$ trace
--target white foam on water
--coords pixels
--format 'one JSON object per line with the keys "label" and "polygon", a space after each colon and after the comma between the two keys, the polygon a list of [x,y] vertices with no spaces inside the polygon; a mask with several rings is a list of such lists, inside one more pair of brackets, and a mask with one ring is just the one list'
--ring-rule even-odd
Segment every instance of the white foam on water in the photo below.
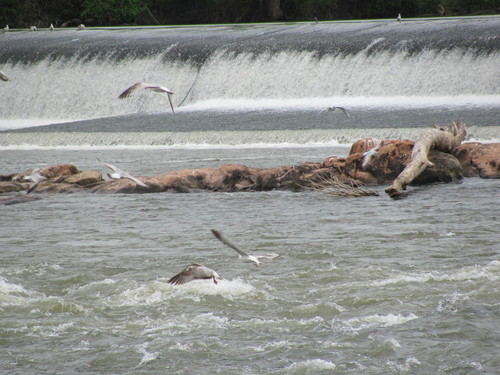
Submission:
{"label": "white foam on water", "polygon": [[454,96],[355,96],[308,97],[295,99],[248,99],[242,98],[238,99],[224,98],[202,100],[179,108],[176,112],[237,112],[263,111],[278,112],[301,111],[320,111],[327,107],[340,106],[352,110],[365,109],[427,109],[436,108],[459,109],[468,108],[472,109],[498,107],[500,102],[500,95],[458,95]]}
{"label": "white foam on water", "polygon": [[240,327],[242,326],[257,330],[260,332],[264,331],[266,332],[283,333],[296,332],[298,330],[315,328],[324,323],[325,319],[319,316],[315,316],[310,318],[301,318],[297,319],[289,318],[276,318],[274,319],[258,318],[247,319],[242,321],[232,321],[231,323]]}
{"label": "white foam on water", "polygon": [[399,373],[411,373],[412,369],[419,366],[421,363],[417,358],[413,357],[409,357],[405,359],[403,363],[398,363],[392,360],[388,360],[387,363],[388,366]]}
{"label": "white foam on water", "polygon": [[46,314],[69,313],[87,313],[91,312],[91,309],[87,308],[80,304],[70,300],[65,299],[64,297],[54,296],[43,296],[36,301],[35,305],[37,309]]}
{"label": "white foam on water", "polygon": [[229,300],[246,296],[255,292],[256,288],[249,284],[239,279],[229,280],[225,279],[221,280],[216,284],[211,280],[195,280],[185,284],[176,286],[167,283],[167,279],[163,280],[159,279],[145,284],[132,286],[111,296],[106,299],[105,304],[117,308],[123,306],[141,306],[145,304],[152,305],[164,304],[167,301],[187,299],[187,300],[200,301],[202,297],[209,295],[219,295]]}
{"label": "white foam on water", "polygon": [[29,310],[30,314],[38,315],[41,314],[48,315],[62,313],[86,313],[90,311],[82,305],[73,301],[69,300],[64,297],[58,296],[48,296],[43,293],[26,289],[23,286],[8,282],[4,277],[0,276],[0,310],[10,307]]}
{"label": "white foam on water", "polygon": [[393,338],[389,338],[385,341],[393,348],[391,349],[395,350],[402,347],[401,346],[401,345],[398,340],[397,340]]}
{"label": "white foam on water", "polygon": [[237,279],[227,280],[229,279],[218,280],[217,285],[211,280],[195,280],[185,284],[177,286],[167,284],[170,292],[174,291],[173,298],[183,296],[196,296],[215,295],[219,295],[225,298],[232,299],[252,293],[257,290],[252,285],[238,278]]}
{"label": "white foam on water", "polygon": [[[312,314],[316,313],[321,310],[323,309],[327,309],[330,313],[339,313],[345,311],[344,307],[334,302],[328,301],[324,302],[320,303],[322,304],[314,303],[310,303],[302,304],[297,308],[301,313]],[[311,292],[313,292],[312,289]]]}
{"label": "white foam on water", "polygon": [[230,149],[277,149],[300,148],[319,148],[341,146],[350,147],[350,144],[340,144],[335,140],[327,142],[314,142],[302,144],[298,143],[261,143],[239,144],[210,144],[206,143],[200,144],[184,144],[162,145],[136,145],[118,144],[105,146],[85,144],[87,145],[76,145],[44,146],[33,144],[24,144],[18,145],[0,146],[0,150],[50,150],[54,149],[63,150],[93,151],[104,150],[166,150],[170,149],[187,150],[207,150]]}
{"label": "white foam on water", "polygon": [[68,298],[75,300],[82,298],[94,298],[98,300],[105,299],[105,296],[112,295],[115,293],[120,291],[121,286],[116,279],[106,278],[106,279],[95,281],[93,281],[83,285],[74,286],[64,289],[67,293]]}
{"label": "white foam on water", "polygon": [[169,145],[130,145],[126,144],[100,145],[93,145],[89,144],[81,145],[76,144],[72,145],[49,145],[45,146],[37,144],[27,144],[0,146],[0,150],[10,151],[11,150],[65,150],[88,151],[111,150],[167,150],[171,149],[184,150],[203,150],[234,149],[280,149],[303,148],[320,148],[340,146],[351,147],[350,143],[342,144],[335,140],[324,142],[292,143],[289,142],[279,143],[253,143],[231,144],[214,144],[204,143],[200,144],[188,143],[184,144],[180,143]]}
{"label": "white foam on water", "polygon": [[179,343],[181,342],[176,342],[172,348],[172,349],[187,352],[191,352],[192,348],[192,343],[187,344]]}
{"label": "white foam on water", "polygon": [[[119,150],[124,149],[137,150],[186,149],[190,150],[246,148],[250,149],[269,148],[274,149],[328,147],[343,146],[348,147],[357,140],[368,137],[383,139],[416,139],[422,131],[420,127],[412,128],[378,128],[374,129],[356,128],[330,129],[315,129],[236,131],[217,131],[213,130],[185,132],[74,132],[69,133],[63,132],[6,133],[0,137],[0,150],[49,150],[53,149],[70,150]],[[493,127],[472,127],[475,137],[483,142],[493,142],[499,138],[500,130]]]}
{"label": "white foam on water", "polygon": [[12,306],[16,307],[27,308],[34,305],[38,302],[46,298],[43,294],[25,289],[23,286],[14,283],[10,283],[5,277],[0,276],[0,311],[5,308]]}
{"label": "white foam on water", "polygon": [[499,138],[482,139],[473,137],[462,143],[471,143],[475,142],[482,143],[500,143],[500,138]]}
{"label": "white foam on water", "polygon": [[405,316],[400,314],[395,314],[391,313],[386,315],[382,315],[376,314],[363,317],[358,317],[349,319],[344,322],[347,326],[352,328],[355,331],[357,331],[369,328],[380,327],[388,327],[396,325],[400,325],[412,320],[418,319],[418,316],[412,313]]}
{"label": "white foam on water", "polygon": [[62,269],[61,265],[55,264],[50,264],[46,262],[39,263],[29,264],[17,267],[11,268],[7,271],[11,275],[20,275],[26,273],[32,275],[41,276],[46,274],[51,271],[58,271]]}
{"label": "white foam on water", "polygon": [[71,349],[74,351],[88,351],[92,350],[92,346],[89,340],[82,340],[76,346]]}
{"label": "white foam on water", "polygon": [[158,352],[148,351],[148,343],[144,343],[135,346],[135,350],[140,354],[142,355],[142,357],[138,366],[148,363],[155,360],[159,357],[159,353]]}
{"label": "white foam on water", "polygon": [[192,317],[191,322],[199,327],[207,327],[223,329],[227,328],[229,321],[230,320],[226,317],[219,316],[211,312],[203,313]]}
{"label": "white foam on water", "polygon": [[[332,105],[345,107],[352,111],[361,110],[375,110],[430,109],[434,108],[459,109],[467,108],[471,109],[490,108],[498,107],[500,102],[500,95],[457,95],[459,96],[419,97],[410,96],[392,97],[388,96],[368,97],[340,97],[288,99],[211,99],[199,101],[176,109],[177,113],[204,112],[225,113],[223,112],[242,113],[257,111],[267,111],[274,113],[294,111],[319,111]],[[12,130],[63,123],[68,123],[74,121],[120,115],[119,113],[89,117],[83,116],[72,118],[54,118],[32,117],[8,119],[0,119],[0,130]],[[146,114],[155,112],[142,112]]]}
{"label": "white foam on water", "polygon": [[298,362],[294,363],[286,368],[286,374],[314,374],[318,371],[329,370],[335,370],[337,366],[333,362],[321,359],[311,359]]}
{"label": "white foam on water", "polygon": [[[146,336],[152,336],[156,337],[161,336],[171,336],[182,335],[197,330],[215,329],[220,330],[228,329],[231,323],[227,317],[218,315],[212,312],[194,313],[188,311],[181,313],[168,313],[161,317],[153,320],[148,319],[138,323],[144,326],[142,334]],[[176,345],[177,350],[190,350],[190,345]]]}
{"label": "white foam on water", "polygon": [[268,342],[266,343],[264,348],[262,348],[263,351],[273,349],[288,349],[292,346],[297,344],[293,342],[288,340],[278,340],[280,341],[276,341]]}
{"label": "white foam on water", "polygon": [[439,237],[452,237],[456,236],[456,233],[450,231],[448,232],[443,232],[439,234]]}
{"label": "white foam on water", "polygon": [[470,365],[471,368],[472,366],[472,368],[477,370],[481,372],[484,372],[484,368],[480,362],[477,362],[473,361],[475,362],[470,362],[469,366]]}
{"label": "white foam on water", "polygon": [[[190,324],[191,322],[191,315],[181,314],[177,315],[170,316],[166,319],[157,320],[154,322],[144,322],[145,327],[142,334],[146,336],[150,335],[155,336],[161,335],[162,336],[172,336],[177,334],[186,333],[190,331],[192,327]],[[176,346],[179,350],[190,350],[190,346],[187,345],[182,347]]]}
{"label": "white foam on water", "polygon": [[[242,131],[162,132],[145,132],[141,133],[129,132],[106,133],[96,132],[89,133],[83,132],[72,132],[69,136],[66,132],[47,133],[43,132],[29,133],[5,133],[0,138],[0,150],[25,150],[50,149],[73,150],[144,149],[148,150],[163,149],[223,149],[246,148],[250,149],[261,148],[274,148],[279,149],[309,147],[331,147],[339,145],[338,139],[327,130],[316,129],[316,130],[298,130]],[[344,130],[339,133],[344,134]],[[362,135],[362,131],[357,131]]]}
{"label": "white foam on water", "polygon": [[63,323],[53,325],[49,324],[37,325],[31,328],[29,335],[32,335],[40,337],[58,337],[70,331],[74,330],[75,326],[74,322],[69,322]]}
{"label": "white foam on water", "polygon": [[75,291],[79,291],[86,292],[90,290],[91,291],[95,291],[95,289],[98,289],[103,286],[106,287],[117,283],[117,279],[106,278],[106,279],[95,281],[90,282],[86,284],[76,288]]}
{"label": "white foam on water", "polygon": [[432,281],[440,282],[447,281],[468,281],[484,279],[491,281],[496,281],[500,279],[500,261],[495,260],[485,265],[474,265],[447,271],[437,271],[414,274],[404,274],[382,280],[377,280],[369,283],[370,285],[383,286],[400,283],[424,283]]}

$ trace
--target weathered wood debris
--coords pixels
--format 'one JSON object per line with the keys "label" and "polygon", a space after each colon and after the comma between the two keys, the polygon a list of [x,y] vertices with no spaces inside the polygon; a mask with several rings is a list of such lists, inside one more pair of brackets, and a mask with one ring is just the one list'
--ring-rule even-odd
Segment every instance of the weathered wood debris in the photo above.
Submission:
{"label": "weathered wood debris", "polygon": [[462,123],[454,123],[448,127],[425,130],[416,142],[409,140],[393,140],[363,139],[354,143],[347,157],[330,156],[322,161],[270,168],[258,168],[237,164],[224,164],[217,168],[200,168],[171,171],[155,176],[137,176],[146,186],[142,186],[129,179],[104,179],[101,171],[81,171],[73,164],[59,164],[36,171],[47,179],[39,183],[29,195],[25,193],[33,185],[24,178],[31,174],[32,170],[0,176],[0,203],[11,204],[33,199],[29,197],[43,193],[69,193],[81,191],[96,193],[143,193],[204,191],[219,192],[267,191],[276,189],[299,191],[312,190],[335,196],[349,197],[378,195],[365,186],[383,185],[393,182],[385,191],[392,197],[400,197],[406,186],[432,183],[457,181],[465,177],[500,178],[500,143],[462,143],[466,130]]}
{"label": "weathered wood debris", "polygon": [[[466,134],[465,126],[462,123],[454,122],[447,129],[435,126],[431,129],[422,132],[412,149],[411,156],[411,160],[393,182],[392,185],[385,190],[389,196],[394,197],[401,195],[402,191],[428,168],[434,166],[434,163],[429,160],[431,150],[439,151],[450,154],[454,149],[460,145],[465,138]],[[453,159],[442,160],[439,164],[448,165],[449,170],[455,170],[459,172],[460,167]],[[453,178],[459,178],[459,175],[454,175]],[[454,163],[457,165],[455,169]]]}

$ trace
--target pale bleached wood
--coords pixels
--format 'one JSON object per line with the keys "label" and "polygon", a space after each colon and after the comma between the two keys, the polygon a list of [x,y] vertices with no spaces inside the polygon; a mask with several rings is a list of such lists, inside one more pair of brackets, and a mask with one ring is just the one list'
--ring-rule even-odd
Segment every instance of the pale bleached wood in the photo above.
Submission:
{"label": "pale bleached wood", "polygon": [[465,125],[459,122],[453,122],[447,129],[433,125],[433,129],[425,130],[416,141],[411,154],[411,161],[393,182],[391,186],[385,189],[386,194],[393,198],[400,196],[406,186],[414,180],[428,167],[433,166],[433,163],[429,161],[428,156],[430,150],[433,149],[444,152],[451,152],[454,148],[458,147],[465,138],[466,134]]}

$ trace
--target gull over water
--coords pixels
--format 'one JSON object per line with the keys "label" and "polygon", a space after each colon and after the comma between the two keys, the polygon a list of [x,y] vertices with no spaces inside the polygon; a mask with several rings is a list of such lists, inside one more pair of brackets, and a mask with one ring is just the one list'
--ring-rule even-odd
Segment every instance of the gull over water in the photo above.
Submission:
{"label": "gull over water", "polygon": [[108,173],[108,176],[113,179],[124,179],[122,178],[128,179],[134,182],[138,185],[145,187],[149,187],[147,185],[136,177],[135,177],[128,172],[121,169],[111,164],[107,163],[101,161],[102,164],[113,170],[113,173]]}
{"label": "gull over water", "polygon": [[349,113],[344,107],[332,106],[333,107],[329,107],[325,108],[318,113],[318,115],[324,112],[331,112],[337,110],[337,109],[341,111],[349,118],[351,117]]}
{"label": "gull over water", "polygon": [[127,98],[131,96],[133,92],[143,90],[150,90],[156,92],[162,93],[166,93],[168,97],[169,102],[172,112],[175,113],[172,100],[172,96],[174,93],[169,89],[163,86],[157,84],[153,84],[142,82],[138,82],[128,88],[119,95],[119,98],[122,99]]}
{"label": "gull over water", "polygon": [[260,259],[272,259],[277,258],[278,254],[253,255],[247,253],[240,248],[229,240],[218,230],[212,229],[212,232],[216,238],[224,244],[231,248],[237,252],[240,258],[244,259],[245,261],[253,264],[257,267],[259,267]]}
{"label": "gull over water", "polygon": [[[181,285],[194,280],[212,279],[215,285],[218,281],[223,279],[216,271],[203,265],[197,263],[193,263],[169,279],[168,284]],[[260,259],[272,259],[278,256],[278,254],[254,255],[249,254],[242,250],[225,237],[220,231],[213,229],[211,230],[214,236],[224,244],[236,251],[240,258],[244,258],[245,261],[253,264],[257,267],[259,267]]]}
{"label": "gull over water", "polygon": [[217,272],[203,265],[195,263],[187,267],[179,273],[175,275],[169,279],[168,283],[175,285],[181,285],[189,282],[195,280],[208,279],[212,279],[215,285],[219,282],[216,280],[221,280],[222,278]]}

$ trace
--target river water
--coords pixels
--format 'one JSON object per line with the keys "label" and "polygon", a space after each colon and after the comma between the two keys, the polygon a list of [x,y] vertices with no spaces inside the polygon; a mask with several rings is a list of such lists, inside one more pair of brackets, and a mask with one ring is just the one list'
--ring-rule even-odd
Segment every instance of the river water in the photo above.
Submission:
{"label": "river water", "polygon": [[[405,199],[390,200],[380,186],[370,187],[380,195],[360,198],[334,198],[315,192],[214,193],[210,192],[134,194],[34,194],[38,201],[0,207],[0,372],[7,374],[497,374],[500,367],[500,233],[498,229],[500,188],[499,181],[468,178],[458,183],[409,187]],[[6,174],[61,163],[73,163],[81,170],[106,171],[97,159],[107,161],[142,177],[185,168],[219,167],[227,162],[256,167],[271,167],[321,161],[330,155],[347,156],[351,142],[364,137],[415,139],[423,128],[456,120],[464,121],[469,129],[468,141],[499,142],[499,18],[486,18],[372,22],[125,29],[43,32],[16,31],[0,35],[0,62],[12,81],[1,82],[0,173]],[[175,86],[176,115],[171,113],[163,95],[144,92],[123,102],[115,99],[122,90],[140,78]],[[216,285],[210,281],[195,281],[178,287],[167,284],[168,279],[194,261],[214,269],[224,278]],[[258,268],[244,262],[211,235],[210,229],[217,229],[250,253],[279,253]],[[333,72],[357,63],[357,70],[330,83],[310,71]],[[116,44],[135,53],[133,57],[101,52]],[[351,119],[338,112],[317,113],[335,103],[349,109]],[[457,48],[442,46],[434,33],[453,40]],[[470,31],[481,29],[480,37],[467,48]],[[409,84],[409,92],[390,80],[395,75]],[[367,46],[392,41],[379,50],[367,52]],[[256,53],[262,36],[266,56]],[[183,47],[169,40],[182,37]],[[206,93],[212,81],[215,85],[209,98]],[[284,71],[272,79],[277,66]],[[71,48],[74,38],[83,42]],[[353,33],[352,40],[339,39]]]}

